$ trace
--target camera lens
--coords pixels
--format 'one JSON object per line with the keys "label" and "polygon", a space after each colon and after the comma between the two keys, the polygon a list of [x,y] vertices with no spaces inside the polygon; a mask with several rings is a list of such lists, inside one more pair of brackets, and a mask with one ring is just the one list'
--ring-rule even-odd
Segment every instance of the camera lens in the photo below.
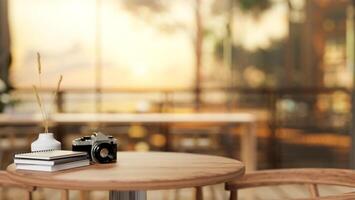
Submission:
{"label": "camera lens", "polygon": [[100,150],[100,156],[104,158],[108,156],[109,154],[109,150],[105,148],[104,148]]}
{"label": "camera lens", "polygon": [[116,153],[111,145],[107,143],[100,143],[102,144],[97,144],[93,146],[92,151],[92,158],[95,162],[102,163],[107,163],[112,162],[113,158],[114,159],[113,155],[116,154]]}

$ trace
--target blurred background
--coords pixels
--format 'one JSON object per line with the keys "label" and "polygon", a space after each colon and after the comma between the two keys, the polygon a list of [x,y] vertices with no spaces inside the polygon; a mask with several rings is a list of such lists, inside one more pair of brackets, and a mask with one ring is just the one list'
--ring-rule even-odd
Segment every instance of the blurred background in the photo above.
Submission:
{"label": "blurred background", "polygon": [[[12,155],[16,152],[29,150],[29,145],[43,129],[39,123],[6,123],[7,116],[18,116],[32,118],[40,113],[31,85],[38,83],[36,52],[40,52],[42,57],[43,74],[41,94],[49,114],[69,113],[250,113],[256,117],[257,151],[257,169],[303,167],[327,167],[348,168],[355,167],[355,149],[352,145],[355,135],[351,115],[355,112],[353,93],[355,50],[354,1],[346,0],[134,0],[0,0],[0,109],[2,120],[0,130],[0,165],[3,170],[12,160]],[[202,153],[240,158],[240,137],[243,127],[228,123],[109,123],[78,123],[58,126],[54,122],[50,128],[62,142],[65,148],[71,148],[71,139],[91,134],[96,129],[120,139],[120,150],[153,151],[176,151]],[[56,99],[52,95],[56,88],[59,74],[63,74],[62,89]]]}

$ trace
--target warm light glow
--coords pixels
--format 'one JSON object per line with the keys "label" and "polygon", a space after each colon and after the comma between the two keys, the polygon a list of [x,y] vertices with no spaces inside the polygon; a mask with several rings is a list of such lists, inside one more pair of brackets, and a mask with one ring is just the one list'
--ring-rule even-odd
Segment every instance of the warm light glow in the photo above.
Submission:
{"label": "warm light glow", "polygon": [[[140,4],[122,0],[101,0],[100,31],[100,47],[102,54],[102,87],[129,88],[190,88],[194,86],[195,74],[195,61],[194,46],[195,30],[194,1],[180,0],[164,2],[164,11],[150,10]],[[96,0],[10,0],[10,21],[12,41],[12,50],[14,59],[11,79],[16,87],[27,87],[35,82],[35,52],[40,51],[43,58],[45,87],[55,87],[56,74],[62,74],[66,78],[62,88],[73,87],[95,87],[95,52],[96,16]],[[250,50],[258,48],[268,48],[273,40],[282,39],[287,33],[287,4],[278,2],[257,19],[253,16],[236,12],[235,15],[233,35],[235,42]],[[203,77],[215,77],[224,84],[226,79],[224,72],[218,75],[212,66],[221,71],[221,63],[214,61],[214,44],[211,38],[205,38],[203,61]],[[204,24],[205,28],[214,32],[216,38],[225,36],[225,18],[212,13],[213,0],[205,0],[202,5]]]}
{"label": "warm light glow", "polygon": [[[12,38],[12,49],[14,57],[12,79],[15,85],[21,87],[35,83],[34,52],[40,51],[43,57],[44,73],[46,86],[53,87],[55,83],[55,76],[60,73],[67,79],[62,87],[93,87],[95,82],[95,19],[96,9],[94,0],[53,0],[49,1],[43,0],[12,0],[10,4],[10,19]],[[123,5],[124,1],[102,0],[101,28],[103,80],[103,87],[138,88],[184,88],[193,86],[194,76],[194,56],[190,29],[167,33],[149,22],[149,20],[139,19],[139,15],[148,11],[128,11]],[[164,18],[188,24],[194,19],[190,4],[176,2],[169,6],[169,13],[165,14]],[[189,5],[190,9],[185,8]]]}
{"label": "warm light glow", "polygon": [[[94,76],[93,65],[93,43],[91,42],[94,35],[94,30],[92,24],[94,17],[94,0],[86,0],[64,1],[55,0],[51,1],[39,0],[33,1],[14,0],[9,1],[10,11],[10,22],[12,45],[12,50],[14,61],[12,67],[12,80],[16,86],[29,86],[36,82],[36,60],[35,58],[37,50],[41,53],[43,61],[43,78],[44,86],[49,86],[55,87],[58,74],[63,74],[66,80],[63,85],[73,85],[82,86],[86,85],[93,86],[92,76]],[[80,79],[77,74],[81,74]]]}

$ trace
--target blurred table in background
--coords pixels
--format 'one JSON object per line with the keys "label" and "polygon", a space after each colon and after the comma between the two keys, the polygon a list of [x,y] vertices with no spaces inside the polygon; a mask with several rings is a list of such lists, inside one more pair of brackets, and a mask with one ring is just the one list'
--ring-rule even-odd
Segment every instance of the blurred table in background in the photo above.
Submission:
{"label": "blurred table in background", "polygon": [[[113,124],[136,123],[168,124],[175,123],[220,123],[229,124],[232,126],[244,126],[243,132],[241,135],[241,160],[245,163],[247,171],[257,170],[257,142],[256,127],[257,117],[250,113],[245,112],[241,113],[67,113],[53,114],[49,116],[51,127],[59,127],[68,125],[93,124]],[[0,126],[9,126],[34,125],[41,125],[42,121],[41,116],[37,114],[0,114]],[[169,145],[169,132],[167,130],[166,136],[167,140],[167,145]],[[165,150],[170,151],[169,146]],[[60,133],[56,133],[64,137]]]}

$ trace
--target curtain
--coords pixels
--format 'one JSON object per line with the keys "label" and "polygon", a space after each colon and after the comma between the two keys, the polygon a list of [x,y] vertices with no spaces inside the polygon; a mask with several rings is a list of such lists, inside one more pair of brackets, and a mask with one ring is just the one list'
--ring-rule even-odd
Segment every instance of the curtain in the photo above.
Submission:
{"label": "curtain", "polygon": [[9,77],[9,69],[11,61],[10,46],[10,35],[9,31],[8,12],[8,1],[10,0],[0,0],[0,79],[4,82],[7,87],[8,90],[10,86]]}

